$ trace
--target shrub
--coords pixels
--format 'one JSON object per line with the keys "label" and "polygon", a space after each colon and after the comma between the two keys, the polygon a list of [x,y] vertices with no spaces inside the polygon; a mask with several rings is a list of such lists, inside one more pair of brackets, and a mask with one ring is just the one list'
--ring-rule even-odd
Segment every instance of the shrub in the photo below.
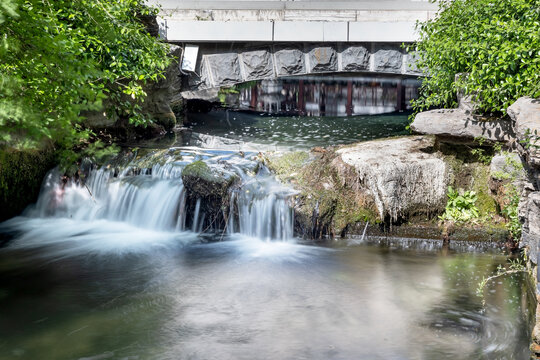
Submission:
{"label": "shrub", "polygon": [[[146,95],[142,87],[146,82],[158,80],[169,62],[167,46],[149,34],[139,18],[156,15],[157,9],[146,6],[144,0],[54,0],[1,0],[0,13],[0,144],[20,148],[37,147],[46,139],[65,150],[89,141],[92,134],[81,126],[82,112],[94,110],[105,111],[109,117],[129,119],[130,123],[144,125],[148,121],[141,112],[140,103]],[[104,109],[104,99],[110,105]]]}
{"label": "shrub", "polygon": [[[479,111],[486,113],[502,113],[519,97],[528,95],[534,97],[540,97],[540,0],[441,0],[437,18],[416,25],[421,39],[416,44],[409,46],[408,50],[415,53],[419,68],[425,69],[427,77],[423,81],[418,100],[413,101],[413,107],[417,112],[436,107],[456,107],[457,103],[456,93],[458,89],[475,96]],[[456,74],[468,73],[456,80]]]}

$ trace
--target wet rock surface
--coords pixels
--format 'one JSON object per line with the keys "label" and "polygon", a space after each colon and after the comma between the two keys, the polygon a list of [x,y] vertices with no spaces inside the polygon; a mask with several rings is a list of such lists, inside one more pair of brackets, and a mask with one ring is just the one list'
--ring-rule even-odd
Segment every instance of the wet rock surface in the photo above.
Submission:
{"label": "wet rock surface", "polygon": [[[237,175],[223,165],[213,164],[211,166],[200,160],[187,165],[182,172],[182,181],[186,190],[186,208],[188,214],[194,214],[198,212],[205,218],[200,223],[205,223],[214,228],[223,228],[225,224],[225,210],[229,208],[229,198],[230,194],[229,190],[239,179]],[[190,227],[194,224],[188,224]]]}

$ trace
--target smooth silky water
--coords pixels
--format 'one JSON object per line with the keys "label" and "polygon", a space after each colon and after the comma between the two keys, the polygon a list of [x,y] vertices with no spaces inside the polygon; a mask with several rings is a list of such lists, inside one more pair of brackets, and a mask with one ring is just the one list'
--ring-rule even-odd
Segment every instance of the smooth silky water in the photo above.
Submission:
{"label": "smooth silky water", "polygon": [[[129,152],[99,169],[83,163],[86,182],[67,181],[64,185],[55,169],[46,177],[38,203],[19,216],[0,225],[0,359],[389,359],[529,359],[531,298],[524,275],[516,274],[488,283],[484,299],[475,294],[482,277],[490,275],[507,259],[501,250],[487,246],[487,250],[457,242],[444,249],[438,241],[351,239],[318,246],[293,238],[294,215],[290,207],[296,191],[278,183],[257,160],[257,152],[176,147],[143,153]],[[197,160],[235,174],[242,182],[231,192],[232,207],[225,231],[208,230],[200,234],[205,217],[201,201],[198,210],[188,213],[181,175],[185,166]]]}

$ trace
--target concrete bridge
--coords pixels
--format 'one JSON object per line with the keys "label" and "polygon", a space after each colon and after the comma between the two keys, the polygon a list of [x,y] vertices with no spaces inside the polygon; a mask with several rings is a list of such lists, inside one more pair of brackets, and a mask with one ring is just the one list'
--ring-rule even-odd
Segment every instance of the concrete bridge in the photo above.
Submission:
{"label": "concrete bridge", "polygon": [[201,0],[195,1],[173,0],[151,0],[150,3],[158,3],[162,8],[159,20],[161,37],[167,41],[184,46],[183,69],[189,75],[183,90],[198,91],[255,80],[328,73],[383,74],[400,78],[417,76],[421,73],[414,66],[414,58],[403,50],[401,43],[411,43],[416,39],[415,24],[417,20],[423,21],[434,17],[438,6],[425,0],[352,0],[332,1],[310,0]]}

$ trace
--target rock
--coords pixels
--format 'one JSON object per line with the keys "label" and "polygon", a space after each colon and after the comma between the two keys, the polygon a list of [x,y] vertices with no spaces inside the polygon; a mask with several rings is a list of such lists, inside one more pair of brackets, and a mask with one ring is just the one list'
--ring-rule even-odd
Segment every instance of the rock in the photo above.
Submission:
{"label": "rock", "polygon": [[182,91],[181,96],[186,100],[200,100],[210,102],[219,102],[219,88],[210,88],[206,89],[191,91]]}
{"label": "rock", "polygon": [[334,160],[334,164],[343,178],[351,178],[347,168],[341,164],[346,164],[354,169],[355,178],[352,179],[357,184],[348,184],[353,187],[367,189],[373,197],[381,219],[389,218],[394,221],[401,217],[418,212],[434,212],[443,209],[446,203],[446,195],[449,178],[448,174],[449,168],[443,160],[431,152],[434,145],[434,139],[421,136],[415,136],[360,143],[337,150],[338,158]]}
{"label": "rock", "polygon": [[[187,219],[194,219],[193,214],[196,212],[197,202],[199,202],[199,208],[200,221],[198,225],[203,229],[211,228],[216,229],[223,229],[226,223],[224,212],[229,208],[229,190],[239,179],[237,175],[231,170],[227,169],[225,165],[213,164],[211,167],[202,161],[198,160],[188,165],[182,170],[182,179],[187,195],[186,199]],[[193,224],[187,224],[187,226],[193,226]]]}
{"label": "rock", "polygon": [[540,191],[536,191],[528,193],[528,196],[522,198],[520,205],[520,218],[523,220],[522,235],[520,246],[528,248],[528,256],[534,263],[538,264],[538,247],[540,243]]}
{"label": "rock", "polygon": [[411,130],[416,133],[421,134],[435,135],[445,142],[474,144],[474,139],[480,137],[493,142],[506,142],[514,139],[514,133],[510,122],[503,119],[489,120],[482,117],[469,114],[462,110],[452,109],[442,109],[422,112],[417,114],[413,122],[410,126]]}
{"label": "rock", "polygon": [[369,52],[365,47],[361,46],[351,46],[342,51],[342,65],[343,71],[356,71],[369,70],[369,60],[370,56]]}
{"label": "rock", "polygon": [[191,195],[197,198],[224,198],[227,196],[229,187],[238,179],[236,174],[222,166],[214,165],[211,167],[202,161],[199,160],[187,165],[182,172],[182,180],[187,191]]}
{"label": "rock", "polygon": [[278,76],[285,75],[303,74],[306,70],[305,68],[304,53],[298,49],[283,49],[275,52],[275,57],[277,73]]}
{"label": "rock", "polygon": [[513,121],[517,139],[521,146],[521,152],[525,157],[530,166],[537,168],[540,168],[540,99],[535,99],[528,97],[523,97],[519,99],[507,109],[507,112]]}
{"label": "rock", "polygon": [[205,56],[212,76],[213,83],[218,86],[238,83],[243,80],[240,71],[238,56],[236,53],[222,53],[224,54],[208,55]]}
{"label": "rock", "polygon": [[310,72],[328,72],[337,71],[337,54],[335,50],[331,47],[315,47],[309,52]]}
{"label": "rock", "polygon": [[83,121],[84,125],[90,128],[95,129],[109,128],[114,126],[116,121],[110,118],[106,115],[105,111],[83,111],[80,116],[85,117]]}
{"label": "rock", "polygon": [[374,53],[374,71],[381,72],[386,72],[401,73],[403,56],[401,52],[397,50],[389,49],[382,48]]}
{"label": "rock", "polygon": [[504,154],[498,154],[493,157],[490,164],[490,173],[492,177],[497,178],[506,177],[516,179],[521,178],[525,175],[519,154],[515,153],[506,153]]}
{"label": "rock", "polygon": [[246,76],[247,80],[250,80],[264,78],[273,77],[273,63],[271,53],[267,50],[259,50],[255,51],[246,52],[242,53],[242,61],[246,72]]}
{"label": "rock", "polygon": [[[167,130],[171,130],[176,124],[176,117],[170,106],[181,101],[180,92],[182,85],[181,78],[181,74],[178,67],[178,60],[174,60],[165,71],[165,77],[154,83],[147,85],[145,89],[147,96],[142,105],[142,111],[147,113],[154,119],[157,124],[162,126]],[[182,50],[181,46],[170,45],[170,54],[177,59],[181,58]]]}

